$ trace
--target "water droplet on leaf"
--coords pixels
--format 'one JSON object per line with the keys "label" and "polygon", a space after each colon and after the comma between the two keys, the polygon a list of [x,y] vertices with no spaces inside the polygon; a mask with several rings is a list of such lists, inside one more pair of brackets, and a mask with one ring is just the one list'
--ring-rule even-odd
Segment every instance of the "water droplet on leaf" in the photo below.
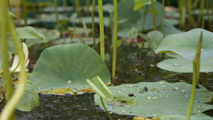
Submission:
{"label": "water droplet on leaf", "polygon": [[70,84],[71,84],[72,81],[71,80],[67,80],[67,83]]}
{"label": "water droplet on leaf", "polygon": [[172,65],[175,67],[180,67],[182,65],[180,64],[176,63]]}

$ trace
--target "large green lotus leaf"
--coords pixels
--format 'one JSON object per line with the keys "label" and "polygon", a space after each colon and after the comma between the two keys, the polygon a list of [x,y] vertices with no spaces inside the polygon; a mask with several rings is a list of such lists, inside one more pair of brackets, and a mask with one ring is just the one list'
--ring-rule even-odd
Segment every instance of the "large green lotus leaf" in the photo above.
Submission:
{"label": "large green lotus leaf", "polygon": [[45,36],[40,32],[34,28],[30,26],[25,26],[27,27],[16,28],[17,33],[18,32],[20,40],[21,39],[32,39],[36,38],[40,39],[44,41],[46,41]]}
{"label": "large green lotus leaf", "polygon": [[[162,69],[171,71],[175,72],[188,73],[192,73],[193,71],[193,66],[192,61],[184,58],[179,58],[175,59],[169,59],[162,61],[157,64],[158,67]],[[207,61],[201,61],[200,66],[200,72],[213,72],[213,59],[211,59]]]}
{"label": "large green lotus leaf", "polygon": [[[149,30],[154,28],[153,23],[153,17],[152,13],[146,13],[146,17],[145,16],[145,14],[138,11],[135,11],[133,10],[134,6],[134,1],[132,0],[123,0],[119,2],[118,7],[118,15],[119,19],[128,19],[128,20],[119,24],[118,25],[118,35],[119,33],[119,32],[123,32],[130,28],[135,27],[138,31],[142,30],[142,27],[145,30]],[[157,25],[158,27],[161,23],[162,10],[162,6],[161,3],[157,2],[155,2],[155,7],[157,12],[156,19]],[[151,10],[152,9],[151,5],[148,5],[147,10]],[[144,6],[141,10],[145,11],[146,6],[145,8]],[[144,27],[142,23],[146,23],[144,25]],[[144,19],[145,17],[146,19]]]}
{"label": "large green lotus leaf", "polygon": [[[70,38],[66,38],[62,39],[64,38],[55,41],[56,44],[60,45],[64,44],[77,43],[83,43],[89,45],[93,45],[93,38],[91,37],[83,37],[82,39],[80,38],[75,38],[77,37],[73,38],[72,41]],[[97,45],[100,41],[100,39],[95,39]]]}
{"label": "large green lotus leaf", "polygon": [[147,36],[150,38],[146,40],[148,41],[150,47],[154,50],[156,50],[160,44],[164,37],[162,33],[159,31],[149,31],[151,32],[147,33]]}
{"label": "large green lotus leaf", "polygon": [[86,84],[86,79],[91,79],[97,76],[98,76],[102,79],[104,83],[106,83],[110,82],[110,76],[109,71],[105,64],[98,54],[91,48],[85,45],[81,44],[71,44],[69,45],[60,45],[48,48],[43,51],[40,57],[37,62],[33,72],[32,75],[29,80],[32,81],[32,82],[37,89],[37,91],[41,91],[54,89],[65,88],[72,88],[73,92],[84,89],[89,87],[87,83]]}
{"label": "large green lotus leaf", "polygon": [[[25,91],[24,95],[21,100],[16,107],[16,109],[23,111],[31,111],[34,107],[39,106],[39,97],[37,91],[36,92],[35,88],[31,82],[27,82],[26,90]],[[16,86],[18,86],[17,84]]]}
{"label": "large green lotus leaf", "polygon": [[166,52],[171,51],[178,54],[183,57],[192,61],[193,60],[195,55],[198,42],[200,35],[201,31],[203,34],[203,39],[201,57],[201,61],[203,61],[208,60],[213,58],[213,54],[212,50],[213,46],[213,33],[210,32],[203,29],[198,28],[187,32],[178,34],[171,35],[166,37],[161,43],[159,47],[156,52]]}
{"label": "large green lotus leaf", "polygon": [[[166,36],[174,34],[181,33],[184,32],[176,28],[172,25],[166,21],[164,21],[163,26],[163,32],[165,36]],[[157,29],[161,31],[161,26],[160,27],[159,25]]]}
{"label": "large green lotus leaf", "polygon": [[[104,101],[107,109],[110,111],[120,114],[124,114],[131,115],[141,116],[156,117],[168,115],[186,115],[188,108],[190,99],[191,89],[192,85],[184,82],[173,83],[169,83],[165,81],[160,81],[158,82],[142,82],[135,84],[125,84],[117,86],[110,86],[109,89],[113,94],[115,96],[122,96],[131,97],[137,100],[137,104],[134,106],[130,107],[112,106],[109,104],[108,106],[106,101]],[[211,98],[213,92],[208,91],[204,86],[200,85],[199,84],[200,88],[196,90],[196,92],[192,114],[202,112],[206,110],[210,109],[213,107],[212,106],[204,103],[208,102]],[[102,108],[101,102],[98,95],[95,95],[95,103],[101,107]],[[146,87],[148,88],[143,88]],[[148,90],[147,92],[145,91]]]}
{"label": "large green lotus leaf", "polygon": [[[213,118],[213,117],[208,116],[202,113],[197,113],[199,114],[191,115],[190,120],[212,120]],[[160,117],[160,120],[182,120],[186,119],[186,116],[182,115],[167,115],[169,116],[164,116]]]}

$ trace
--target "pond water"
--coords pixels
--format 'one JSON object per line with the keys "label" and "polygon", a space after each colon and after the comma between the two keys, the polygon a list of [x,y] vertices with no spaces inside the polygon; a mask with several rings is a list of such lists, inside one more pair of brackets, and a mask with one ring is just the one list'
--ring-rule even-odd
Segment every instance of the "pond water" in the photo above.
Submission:
{"label": "pond water", "polygon": [[[90,94],[78,95],[75,96],[67,94],[59,96],[60,95],[45,95],[39,94],[40,98],[40,106],[35,108],[30,112],[26,112],[16,111],[18,120],[35,120],[33,119],[46,120],[50,119],[52,120],[56,120],[60,119],[65,120],[107,120],[109,119],[106,113],[100,107],[95,105],[94,100],[94,94]],[[150,82],[154,82],[164,80],[171,82],[175,82],[184,81],[191,83],[192,78],[192,74],[181,74],[173,75],[175,73],[159,69],[156,64],[167,57],[165,55],[161,56],[155,55],[152,50],[148,49],[149,48],[144,48],[142,55],[139,60],[138,56],[140,48],[136,47],[120,46],[118,49],[117,75],[115,86],[124,83]],[[209,90],[213,90],[213,86],[212,79],[213,73],[202,73],[200,77],[203,85]],[[127,120],[131,120],[134,116],[120,115],[113,113],[112,114],[113,119]],[[108,60],[107,65],[111,71],[111,65]],[[210,112],[212,116],[212,111],[210,111]]]}

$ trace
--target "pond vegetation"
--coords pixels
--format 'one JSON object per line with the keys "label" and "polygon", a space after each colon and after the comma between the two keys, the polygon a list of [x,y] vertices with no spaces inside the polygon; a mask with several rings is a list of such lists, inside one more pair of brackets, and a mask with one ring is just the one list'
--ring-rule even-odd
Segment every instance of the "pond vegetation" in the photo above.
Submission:
{"label": "pond vegetation", "polygon": [[65,0],[61,1],[53,0],[42,1],[20,0],[15,1],[9,0],[1,0],[0,3],[0,46],[1,50],[0,55],[0,96],[1,120],[50,119],[76,120],[87,119],[97,119],[148,120],[212,120],[213,102],[213,48],[212,9],[211,0],[177,0],[175,5],[173,6],[170,0],[73,0]]}

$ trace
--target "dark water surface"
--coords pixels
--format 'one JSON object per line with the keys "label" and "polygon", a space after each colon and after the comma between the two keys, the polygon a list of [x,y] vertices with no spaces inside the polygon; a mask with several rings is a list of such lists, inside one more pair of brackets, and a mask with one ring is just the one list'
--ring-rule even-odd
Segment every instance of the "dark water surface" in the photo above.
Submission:
{"label": "dark water surface", "polygon": [[[94,99],[94,94],[88,94],[73,96],[68,94],[60,96],[58,95],[44,95],[40,94],[40,106],[36,108],[30,112],[25,112],[17,111],[17,119],[20,120],[79,120],[107,120],[109,119],[106,113],[99,106],[95,106]],[[159,69],[156,65],[158,62],[166,58],[166,56],[155,55],[152,50],[146,48],[144,49],[141,57],[138,57],[139,51],[139,47],[133,47],[121,46],[118,50],[117,72],[117,76],[116,80],[115,85],[118,85],[124,83],[150,82],[154,82],[162,80],[165,80],[169,82],[174,82],[185,81],[191,84],[192,78],[192,74],[184,74],[172,75],[175,73]],[[201,73],[200,78],[204,86],[208,89],[213,91],[213,73]],[[131,120],[134,116],[119,115],[112,112],[112,116],[114,120],[120,119],[121,120]],[[111,72],[111,66],[110,62],[106,62],[108,67]],[[209,111],[211,116],[212,111]]]}

